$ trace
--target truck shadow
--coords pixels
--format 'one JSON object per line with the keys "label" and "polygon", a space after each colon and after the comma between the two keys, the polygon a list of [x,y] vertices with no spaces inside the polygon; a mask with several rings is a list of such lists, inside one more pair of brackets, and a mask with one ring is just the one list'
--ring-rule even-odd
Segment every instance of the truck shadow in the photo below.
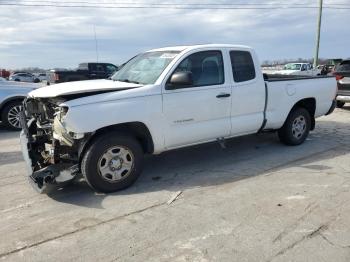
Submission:
{"label": "truck shadow", "polygon": [[[221,148],[218,143],[213,143],[167,152],[160,155],[146,157],[144,171],[136,183],[126,190],[110,194],[97,194],[90,189],[85,182],[81,180],[63,188],[50,192],[49,197],[58,201],[76,205],[103,209],[102,202],[105,197],[114,197],[161,191],[183,191],[189,189],[220,185],[254,177],[283,169],[287,167],[300,166],[308,170],[326,170],[331,167],[313,163],[315,156],[318,161],[329,159],[345,153],[341,146],[345,143],[350,144],[350,140],[344,142],[344,133],[348,132],[350,124],[328,121],[323,121],[318,124],[322,127],[311,133],[309,139],[302,145],[295,147],[289,147],[279,143],[276,133],[269,133],[242,137],[229,140],[225,149]],[[331,151],[331,153],[322,154],[326,151]]]}

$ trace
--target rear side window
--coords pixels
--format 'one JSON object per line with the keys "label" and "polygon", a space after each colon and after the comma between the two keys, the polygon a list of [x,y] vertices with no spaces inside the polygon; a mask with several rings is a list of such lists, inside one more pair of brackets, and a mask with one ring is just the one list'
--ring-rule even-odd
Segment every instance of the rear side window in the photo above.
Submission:
{"label": "rear side window", "polygon": [[255,70],[254,63],[251,55],[250,52],[246,51],[230,51],[230,56],[234,81],[237,82],[241,82],[248,81],[254,79],[256,75]]}
{"label": "rear side window", "polygon": [[104,66],[101,64],[90,64],[90,71],[97,72],[104,72],[105,70],[104,71]]}

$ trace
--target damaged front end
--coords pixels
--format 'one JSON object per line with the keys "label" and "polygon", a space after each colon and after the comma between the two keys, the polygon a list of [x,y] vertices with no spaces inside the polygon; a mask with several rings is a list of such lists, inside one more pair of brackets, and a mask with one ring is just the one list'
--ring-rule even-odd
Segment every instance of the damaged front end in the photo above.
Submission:
{"label": "damaged front end", "polygon": [[76,175],[80,173],[79,158],[79,154],[87,140],[88,134],[77,134],[67,131],[63,123],[63,120],[68,111],[68,107],[60,106],[65,100],[61,98],[37,98],[28,97],[24,102],[24,110],[20,117],[21,124],[23,129],[20,136],[23,155],[27,164],[30,182],[37,191],[41,193],[46,192],[51,186],[65,183],[74,179]]}

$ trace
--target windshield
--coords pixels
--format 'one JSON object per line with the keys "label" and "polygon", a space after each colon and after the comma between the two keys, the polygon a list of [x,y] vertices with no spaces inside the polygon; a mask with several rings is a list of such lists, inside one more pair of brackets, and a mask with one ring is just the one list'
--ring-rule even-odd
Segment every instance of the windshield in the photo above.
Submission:
{"label": "windshield", "polygon": [[126,82],[144,84],[154,84],[166,67],[176,56],[180,52],[176,51],[157,51],[153,52],[147,52],[136,56],[129,61],[118,71],[111,77],[112,80]]}
{"label": "windshield", "polygon": [[300,70],[301,66],[301,64],[286,64],[283,69],[286,70]]}

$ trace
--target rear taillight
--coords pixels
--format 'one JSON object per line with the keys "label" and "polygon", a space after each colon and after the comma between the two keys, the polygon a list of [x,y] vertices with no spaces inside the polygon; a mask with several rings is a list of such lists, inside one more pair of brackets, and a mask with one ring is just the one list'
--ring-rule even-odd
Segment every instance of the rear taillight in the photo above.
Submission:
{"label": "rear taillight", "polygon": [[56,73],[54,73],[54,80],[57,81],[59,80],[59,75]]}
{"label": "rear taillight", "polygon": [[344,77],[344,76],[337,74],[335,74],[336,79],[337,81],[343,79]]}

